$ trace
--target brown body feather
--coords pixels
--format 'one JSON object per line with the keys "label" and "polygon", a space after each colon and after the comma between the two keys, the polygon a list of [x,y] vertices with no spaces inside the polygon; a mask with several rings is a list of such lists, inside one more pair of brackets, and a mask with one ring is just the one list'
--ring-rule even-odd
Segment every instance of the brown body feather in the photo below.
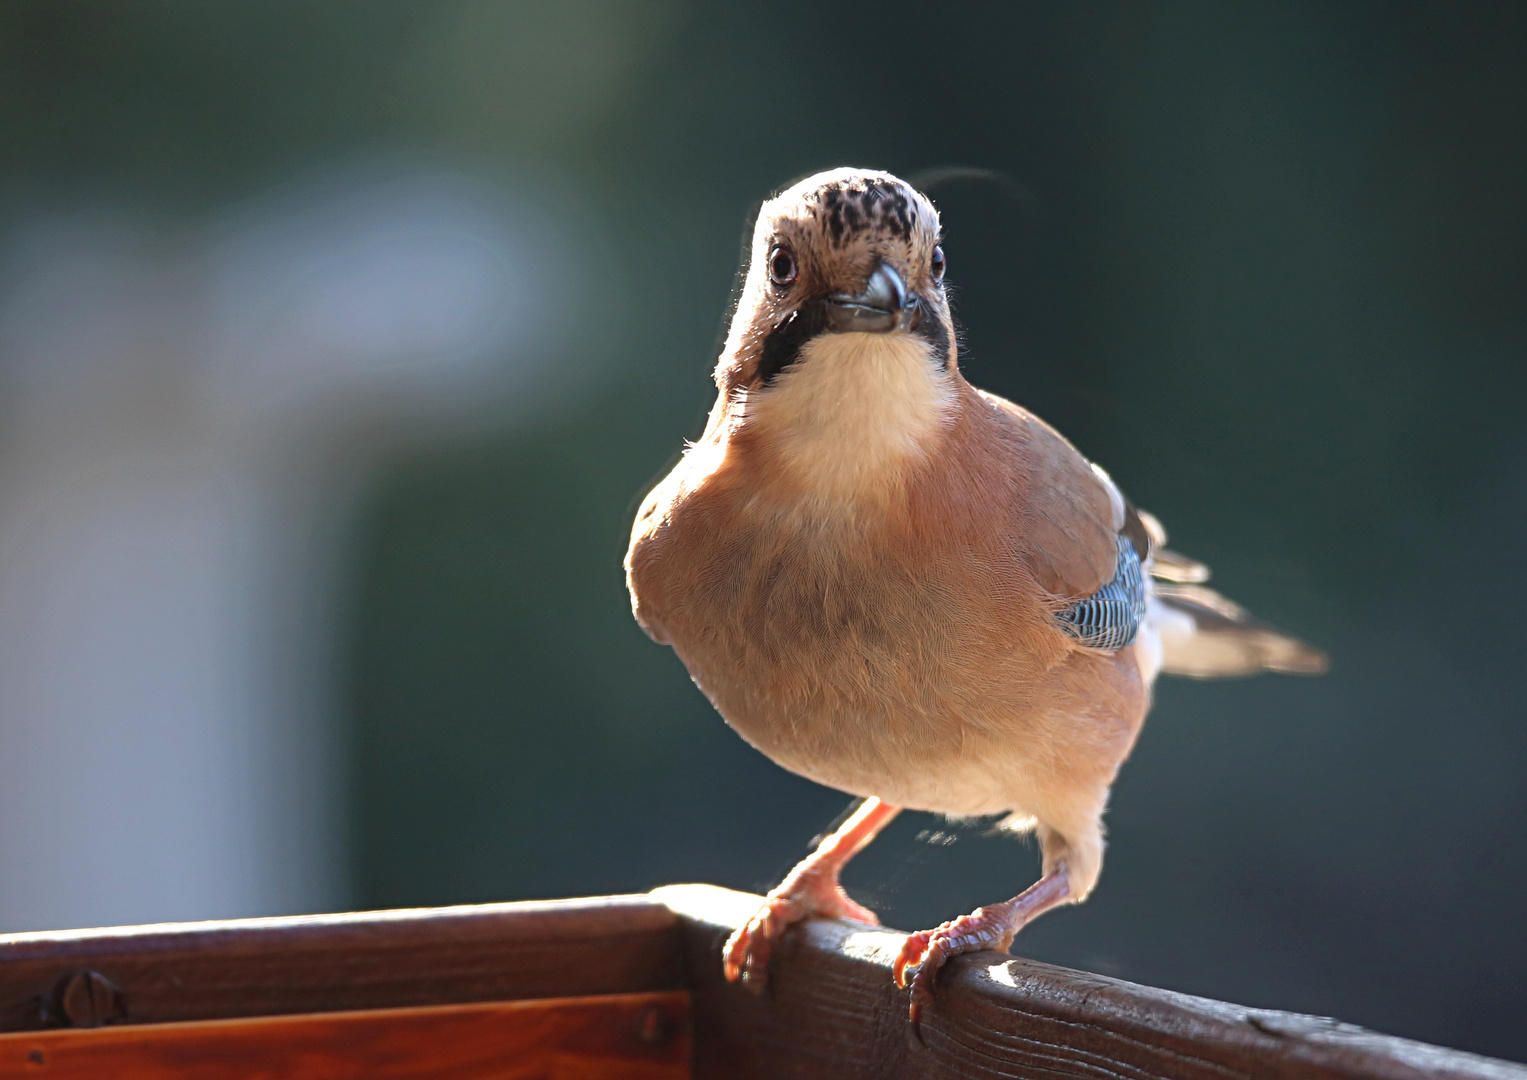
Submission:
{"label": "brown body feather", "polygon": [[826,785],[911,807],[957,815],[1005,813],[1033,819],[1066,839],[1083,896],[1095,878],[1102,849],[1098,822],[1112,779],[1133,744],[1149,705],[1149,685],[1133,648],[1107,654],[1080,648],[1054,622],[1055,609],[1095,592],[1115,570],[1115,531],[1110,497],[1084,458],[1050,427],[1017,406],[977,392],[955,374],[954,401],[935,439],[848,512],[836,503],[817,510],[780,466],[768,431],[751,428],[742,402],[717,413],[705,435],[641,506],[627,564],[637,617],[653,636],[674,646],[702,690],[741,735],[779,764]]}

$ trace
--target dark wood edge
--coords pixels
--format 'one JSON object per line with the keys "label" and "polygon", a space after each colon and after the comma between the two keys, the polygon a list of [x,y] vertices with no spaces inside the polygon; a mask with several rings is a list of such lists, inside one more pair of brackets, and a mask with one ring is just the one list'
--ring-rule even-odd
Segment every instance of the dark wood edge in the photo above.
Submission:
{"label": "dark wood edge", "polygon": [[924,1014],[920,1042],[910,1036],[906,994],[894,987],[889,969],[905,935],[837,920],[814,920],[790,932],[774,953],[767,989],[760,995],[721,978],[720,945],[727,935],[756,911],[761,898],[710,886],[673,886],[651,894],[677,912],[685,926],[688,973],[694,999],[696,1080],[749,1077],[878,1078],[1018,1076],[1086,1080],[1259,1080],[1263,1078],[1320,1078],[1324,1080],[1527,1080],[1526,1066],[1387,1036],[1329,1019],[1237,1006],[989,952],[954,960],[940,976],[935,1004]]}
{"label": "dark wood edge", "polygon": [[720,942],[755,911],[761,898],[710,886],[673,886],[652,895],[0,936],[0,1031],[267,1016],[690,989],[694,999],[694,1077],[882,1078],[1008,1076],[1089,1080],[1282,1080],[1527,1080],[1527,1067],[1385,1036],[1327,1019],[1236,1006],[992,953],[958,958],[943,974],[917,1042],[906,1021],[907,996],[892,985],[889,967],[904,935],[840,921],[815,920],[791,931],[777,948],[763,994],[724,982],[720,970]]}
{"label": "dark wood edge", "polygon": [[535,998],[584,996],[683,989],[678,918],[662,903],[643,895],[604,898],[22,934],[0,936],[0,1031],[274,1015]]}

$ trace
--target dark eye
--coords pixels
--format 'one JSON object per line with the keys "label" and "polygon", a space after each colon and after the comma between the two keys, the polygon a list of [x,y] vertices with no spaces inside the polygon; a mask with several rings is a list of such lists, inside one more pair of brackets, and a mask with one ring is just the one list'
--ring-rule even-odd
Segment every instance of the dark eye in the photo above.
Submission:
{"label": "dark eye", "polygon": [[935,246],[931,256],[930,267],[932,278],[935,283],[942,282],[946,269],[945,255],[941,246]]}
{"label": "dark eye", "polygon": [[768,260],[769,274],[772,282],[777,286],[787,286],[797,280],[798,268],[795,258],[789,249],[783,246],[777,246],[771,250]]}

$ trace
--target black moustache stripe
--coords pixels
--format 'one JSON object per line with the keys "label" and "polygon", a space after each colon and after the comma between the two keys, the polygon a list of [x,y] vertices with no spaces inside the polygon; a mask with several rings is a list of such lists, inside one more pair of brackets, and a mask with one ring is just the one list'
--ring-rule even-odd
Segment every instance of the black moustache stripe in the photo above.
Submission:
{"label": "black moustache stripe", "polygon": [[929,343],[935,359],[941,365],[948,365],[952,336],[952,327],[930,311],[925,306],[923,316],[912,333]]}
{"label": "black moustache stripe", "polygon": [[796,362],[805,344],[824,330],[826,323],[825,301],[814,299],[795,311],[770,333],[764,342],[758,368],[758,376],[762,385],[769,386],[778,375]]}
{"label": "black moustache stripe", "polygon": [[[770,333],[764,342],[757,371],[760,384],[768,387],[779,374],[797,362],[804,347],[811,340],[826,331],[826,301],[813,299],[795,311]],[[949,326],[925,308],[914,333],[929,343],[939,364],[947,364],[950,353],[951,332]]]}

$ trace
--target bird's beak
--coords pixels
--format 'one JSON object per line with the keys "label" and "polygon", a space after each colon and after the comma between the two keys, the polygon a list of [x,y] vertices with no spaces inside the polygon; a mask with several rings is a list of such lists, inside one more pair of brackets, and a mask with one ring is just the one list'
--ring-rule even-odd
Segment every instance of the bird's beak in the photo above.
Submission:
{"label": "bird's beak", "polygon": [[909,293],[900,275],[886,262],[878,262],[863,290],[857,294],[835,293],[825,299],[826,327],[831,332],[855,332],[886,333],[897,329],[910,330],[915,326],[919,310],[919,301],[917,295]]}

